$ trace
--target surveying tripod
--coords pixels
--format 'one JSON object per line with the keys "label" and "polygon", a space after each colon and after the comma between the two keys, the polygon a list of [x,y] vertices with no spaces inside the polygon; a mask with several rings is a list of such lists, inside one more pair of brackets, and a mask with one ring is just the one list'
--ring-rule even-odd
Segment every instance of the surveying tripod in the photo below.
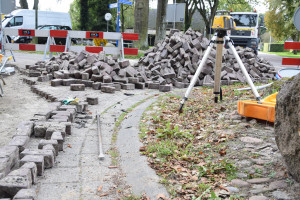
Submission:
{"label": "surveying tripod", "polygon": [[186,102],[202,70],[203,66],[204,66],[209,55],[215,43],[217,44],[216,57],[215,69],[214,84],[215,103],[219,102],[218,101],[218,95],[220,95],[220,100],[222,100],[221,79],[222,57],[224,39],[225,37],[225,43],[228,44],[229,48],[232,50],[233,54],[237,61],[242,71],[242,72],[246,78],[246,80],[250,86],[258,103],[260,103],[261,98],[248,73],[244,65],[235,49],[233,45],[233,43],[227,35],[227,30],[219,29],[217,29],[215,34],[211,40],[207,49],[194,76],[193,77],[191,82],[183,98],[180,103],[181,104],[179,110],[180,114],[181,113],[185,102]]}

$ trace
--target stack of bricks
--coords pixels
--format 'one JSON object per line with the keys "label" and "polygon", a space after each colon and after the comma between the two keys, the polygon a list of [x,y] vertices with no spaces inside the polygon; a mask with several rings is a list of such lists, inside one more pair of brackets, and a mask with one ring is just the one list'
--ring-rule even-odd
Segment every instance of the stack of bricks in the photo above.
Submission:
{"label": "stack of bricks", "polygon": [[[24,73],[31,77],[38,77],[37,81],[51,81],[51,86],[55,87],[60,86],[69,86],[72,91],[83,91],[88,87],[108,93],[113,93],[122,89],[124,90],[143,89],[146,87],[166,92],[172,90],[173,87],[179,88],[183,88],[188,86],[198,67],[209,44],[209,40],[199,32],[190,29],[183,33],[176,30],[171,30],[170,33],[164,40],[148,50],[145,53],[134,66],[131,66],[128,60],[121,61],[115,56],[106,56],[104,51],[97,54],[91,54],[85,51],[80,53],[66,52],[57,57],[53,57],[48,61],[40,61],[33,65],[27,66]],[[243,49],[239,47],[236,49],[247,71],[254,82],[265,82],[275,78],[276,70],[266,60],[260,59],[255,55],[252,49],[248,48]],[[222,84],[232,84],[238,82],[245,82],[245,79],[235,58],[230,49],[224,49],[223,54],[223,63],[221,76]],[[216,46],[214,46],[202,71],[198,78],[196,85],[201,86],[211,86],[213,82],[216,53]]]}
{"label": "stack of bricks", "polygon": [[[72,123],[74,120],[77,112],[86,112],[88,103],[82,103],[84,104],[72,105],[58,105],[56,110],[42,112],[37,114],[29,122],[23,122],[17,127],[16,132],[9,144],[0,149],[0,198],[27,199],[36,199],[35,189],[34,191],[31,186],[37,182],[37,176],[43,176],[45,169],[53,168],[56,158],[61,150],[63,152],[63,144],[67,135],[72,135]],[[32,135],[36,138],[41,138],[41,139],[36,149],[28,149],[28,143]],[[93,103],[97,103],[96,99],[92,97],[90,100]]]}
{"label": "stack of bricks", "polygon": [[[199,32],[189,29],[184,34],[179,32],[178,30],[171,30],[169,35],[164,40],[145,52],[145,56],[141,58],[135,67],[138,69],[139,73],[145,75],[148,80],[145,84],[149,87],[147,88],[164,90],[167,89],[160,85],[173,86],[179,88],[183,88],[188,86],[196,71],[200,63],[209,44],[209,40],[206,38]],[[265,60],[257,58],[252,49],[248,48],[244,49],[237,47],[236,49],[247,71],[254,82],[257,81],[266,82],[275,78],[276,70],[271,64]],[[236,60],[233,55],[232,51],[228,49],[224,49],[223,54],[223,62],[221,77],[223,85],[231,84],[237,82],[245,82],[245,79]],[[200,74],[196,83],[197,86],[212,86],[213,82],[216,52],[216,46],[214,46]]]}

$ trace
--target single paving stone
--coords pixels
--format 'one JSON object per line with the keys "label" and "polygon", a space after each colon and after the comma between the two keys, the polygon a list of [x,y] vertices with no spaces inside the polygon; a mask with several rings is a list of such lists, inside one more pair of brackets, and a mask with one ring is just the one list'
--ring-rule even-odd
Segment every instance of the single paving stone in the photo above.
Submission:
{"label": "single paving stone", "polygon": [[275,181],[270,183],[269,188],[269,190],[275,190],[284,188],[288,187],[288,185],[286,181],[284,180],[278,180],[280,181]]}
{"label": "single paving stone", "polygon": [[89,105],[97,105],[98,103],[98,97],[87,97],[86,100],[87,101]]}
{"label": "single paving stone", "polygon": [[51,135],[51,140],[56,140],[58,143],[58,149],[59,151],[63,151],[63,144],[64,140],[61,132],[53,132],[52,137]]}
{"label": "single paving stone", "polygon": [[71,84],[70,87],[71,90],[74,91],[84,91],[85,89],[85,85],[83,84]]}
{"label": "single paving stone", "polygon": [[248,187],[250,184],[248,182],[238,179],[234,179],[231,181],[231,185],[238,187]]}
{"label": "single paving stone", "polygon": [[251,179],[247,180],[248,183],[255,184],[265,183],[270,181],[270,179],[268,178],[253,178],[255,179]]}
{"label": "single paving stone", "polygon": [[30,169],[32,178],[32,184],[35,184],[37,181],[37,167],[35,163],[33,162],[28,162],[24,164],[21,168],[26,168]]}
{"label": "single paving stone", "polygon": [[251,200],[268,200],[270,199],[264,196],[252,196],[248,199]]}
{"label": "single paving stone", "polygon": [[20,165],[22,165],[28,162],[34,162],[36,164],[37,168],[37,174],[38,176],[42,176],[44,172],[44,157],[41,155],[27,155],[23,157],[20,162]]}
{"label": "single paving stone", "polygon": [[275,200],[291,200],[291,199],[285,192],[279,191],[276,191],[272,192],[272,195]]}
{"label": "single paving stone", "polygon": [[18,176],[6,176],[6,177],[0,180],[0,196],[12,196],[16,195],[18,191],[22,189],[26,189],[31,188],[32,184],[26,177]]}
{"label": "single paving stone", "polygon": [[56,152],[56,157],[58,154],[58,150],[59,152],[58,148],[58,144],[57,140],[46,140],[42,139],[42,141],[41,139],[38,145],[38,149],[43,149],[43,146],[50,144],[54,146],[52,147],[54,147]]}
{"label": "single paving stone", "polygon": [[42,155],[44,158],[44,164],[45,168],[49,168],[53,167],[55,159],[54,154],[52,150],[36,149],[32,150],[28,149],[26,149],[20,153],[20,158],[21,160],[24,156],[29,155]]}
{"label": "single paving stone", "polygon": [[21,199],[25,200],[24,199],[36,200],[37,198],[37,197],[36,193],[34,189],[21,189],[21,191],[20,189],[14,197],[13,200],[23,200]]}
{"label": "single paving stone", "polygon": [[248,137],[242,137],[239,139],[243,142],[248,143],[259,143],[263,142],[263,140],[258,138]]}

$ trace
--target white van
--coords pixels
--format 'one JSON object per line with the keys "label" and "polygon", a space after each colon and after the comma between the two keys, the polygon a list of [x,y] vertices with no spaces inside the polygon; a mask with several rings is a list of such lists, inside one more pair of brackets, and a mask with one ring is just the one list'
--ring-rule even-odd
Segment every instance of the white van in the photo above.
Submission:
{"label": "white van", "polygon": [[[12,11],[9,15],[6,15],[2,22],[2,27],[5,28],[26,29],[35,29],[35,10],[21,9],[20,9]],[[38,26],[51,25],[55,25],[68,26],[72,29],[71,19],[69,14],[67,13],[60,12],[44,11],[38,11]]]}

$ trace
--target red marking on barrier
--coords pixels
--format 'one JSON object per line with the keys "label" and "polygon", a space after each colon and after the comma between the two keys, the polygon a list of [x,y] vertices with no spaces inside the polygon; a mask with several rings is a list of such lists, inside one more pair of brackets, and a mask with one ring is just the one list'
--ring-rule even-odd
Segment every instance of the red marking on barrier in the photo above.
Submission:
{"label": "red marking on barrier", "polygon": [[103,32],[97,32],[87,31],[86,34],[86,38],[91,39],[103,39]]}
{"label": "red marking on barrier", "polygon": [[50,37],[59,37],[66,38],[67,37],[68,31],[66,30],[50,30]]}
{"label": "red marking on barrier", "polygon": [[89,46],[85,47],[85,50],[91,53],[98,53],[102,51],[103,51],[103,47],[87,47]]}
{"label": "red marking on barrier", "polygon": [[127,55],[138,55],[138,49],[130,48],[124,48],[124,54]]}
{"label": "red marking on barrier", "polygon": [[65,50],[65,46],[63,45],[50,45],[50,52],[64,52]]}
{"label": "red marking on barrier", "polygon": [[18,35],[21,36],[35,36],[35,30],[29,29],[19,29],[18,31]]}
{"label": "red marking on barrier", "polygon": [[300,65],[300,58],[283,58],[282,61],[282,65]]}
{"label": "red marking on barrier", "polygon": [[122,33],[123,37],[123,40],[139,40],[139,34],[126,33]]}
{"label": "red marking on barrier", "polygon": [[285,42],[284,47],[284,49],[288,49],[299,50],[300,48],[300,42]]}
{"label": "red marking on barrier", "polygon": [[36,48],[35,44],[19,44],[19,50],[24,51],[36,51]]}

